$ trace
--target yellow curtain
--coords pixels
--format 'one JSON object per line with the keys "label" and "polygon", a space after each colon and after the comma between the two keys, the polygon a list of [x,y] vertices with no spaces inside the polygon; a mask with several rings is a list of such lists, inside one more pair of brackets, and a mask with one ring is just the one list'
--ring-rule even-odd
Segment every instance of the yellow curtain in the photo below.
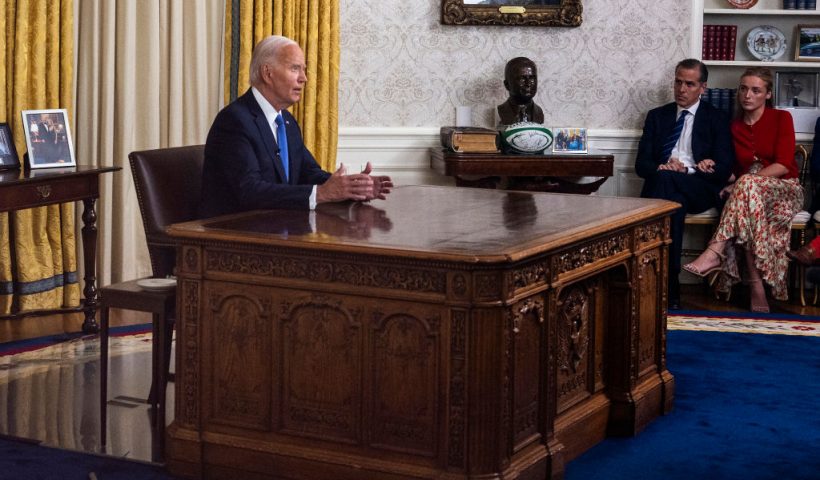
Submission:
{"label": "yellow curtain", "polygon": [[[73,0],[0,0],[0,31],[3,36],[3,46],[0,50],[0,75],[3,85],[0,95],[0,121],[10,124],[18,154],[22,157],[25,147],[21,116],[21,110],[67,108],[72,119],[73,65]],[[80,292],[77,275],[76,242],[74,234],[74,205],[64,204],[0,214],[0,314],[29,310],[79,306]]]}
{"label": "yellow curtain", "polygon": [[330,171],[335,170],[338,126],[338,90],[340,45],[339,40],[339,0],[226,0],[225,40],[225,102],[229,103],[248,89],[248,70],[253,47],[262,39],[272,34],[285,36],[297,42],[305,52],[308,82],[299,103],[290,109],[299,122],[306,144],[324,169]]}

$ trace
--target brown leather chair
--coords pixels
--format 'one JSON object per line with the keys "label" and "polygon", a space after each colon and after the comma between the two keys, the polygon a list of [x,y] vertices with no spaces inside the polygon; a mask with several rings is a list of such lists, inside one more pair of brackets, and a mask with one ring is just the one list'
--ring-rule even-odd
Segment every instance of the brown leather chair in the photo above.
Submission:
{"label": "brown leather chair", "polygon": [[[133,152],[129,155],[130,163],[143,223],[154,278],[164,278],[174,274],[176,255],[175,243],[165,232],[166,225],[196,219],[201,189],[202,168],[204,159],[204,145],[179,147]],[[101,363],[101,446],[106,446],[109,308],[118,308],[149,312],[153,314],[152,331],[152,384],[149,401],[154,412],[155,456],[158,460],[162,457],[165,420],[165,397],[170,359],[176,295],[175,289],[156,291],[144,290],[137,285],[139,279],[106,286],[100,289]]]}

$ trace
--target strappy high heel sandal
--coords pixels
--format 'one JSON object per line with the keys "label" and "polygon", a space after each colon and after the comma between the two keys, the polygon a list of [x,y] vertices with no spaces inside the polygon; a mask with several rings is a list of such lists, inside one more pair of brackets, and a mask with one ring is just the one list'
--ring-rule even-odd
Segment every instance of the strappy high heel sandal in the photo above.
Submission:
{"label": "strappy high heel sandal", "polygon": [[693,262],[687,264],[682,267],[684,270],[697,276],[703,278],[712,275],[709,281],[710,286],[714,283],[718,273],[723,270],[723,264],[725,260],[725,255],[715,249],[710,244],[701,256],[705,255],[706,251],[710,251],[719,259],[718,264],[703,270],[694,265],[700,258],[700,256]]}

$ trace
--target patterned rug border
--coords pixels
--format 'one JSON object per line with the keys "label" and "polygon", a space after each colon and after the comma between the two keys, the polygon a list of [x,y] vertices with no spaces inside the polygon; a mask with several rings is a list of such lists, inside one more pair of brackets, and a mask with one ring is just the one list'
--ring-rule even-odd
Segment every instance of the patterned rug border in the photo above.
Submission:
{"label": "patterned rug border", "polygon": [[[0,343],[0,357],[18,354],[41,349],[61,343],[67,342],[78,339],[93,338],[97,337],[97,334],[86,334],[79,332],[61,334],[39,337],[23,340]],[[112,327],[109,332],[109,337],[115,337],[144,334],[152,331],[152,324],[149,323],[145,324],[139,324],[116,327]]]}
{"label": "patterned rug border", "polygon": [[808,336],[820,336],[820,318],[811,316],[805,316],[790,314],[765,314],[738,312],[719,312],[678,310],[667,315],[667,326],[669,330],[705,331],[762,334]]}

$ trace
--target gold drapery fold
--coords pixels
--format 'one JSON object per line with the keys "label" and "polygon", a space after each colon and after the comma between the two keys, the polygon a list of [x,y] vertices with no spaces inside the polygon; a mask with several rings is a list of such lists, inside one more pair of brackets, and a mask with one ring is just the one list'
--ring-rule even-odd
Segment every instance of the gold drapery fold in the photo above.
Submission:
{"label": "gold drapery fold", "polygon": [[[0,0],[0,30],[4,39],[4,48],[0,49],[0,77],[5,85],[0,95],[0,122],[10,123],[18,153],[26,152],[20,111],[34,109],[67,108],[71,121],[73,81],[73,0]],[[0,314],[27,310],[79,306],[80,295],[77,268],[73,204],[64,204],[0,214]]]}
{"label": "gold drapery fold", "polygon": [[253,47],[263,38],[271,34],[287,36],[300,44],[305,54],[308,81],[300,101],[289,109],[300,123],[305,143],[325,170],[334,171],[336,160],[338,124],[338,92],[340,45],[339,36],[339,0],[226,0],[225,40],[225,101],[229,103],[248,88],[248,71]]}

